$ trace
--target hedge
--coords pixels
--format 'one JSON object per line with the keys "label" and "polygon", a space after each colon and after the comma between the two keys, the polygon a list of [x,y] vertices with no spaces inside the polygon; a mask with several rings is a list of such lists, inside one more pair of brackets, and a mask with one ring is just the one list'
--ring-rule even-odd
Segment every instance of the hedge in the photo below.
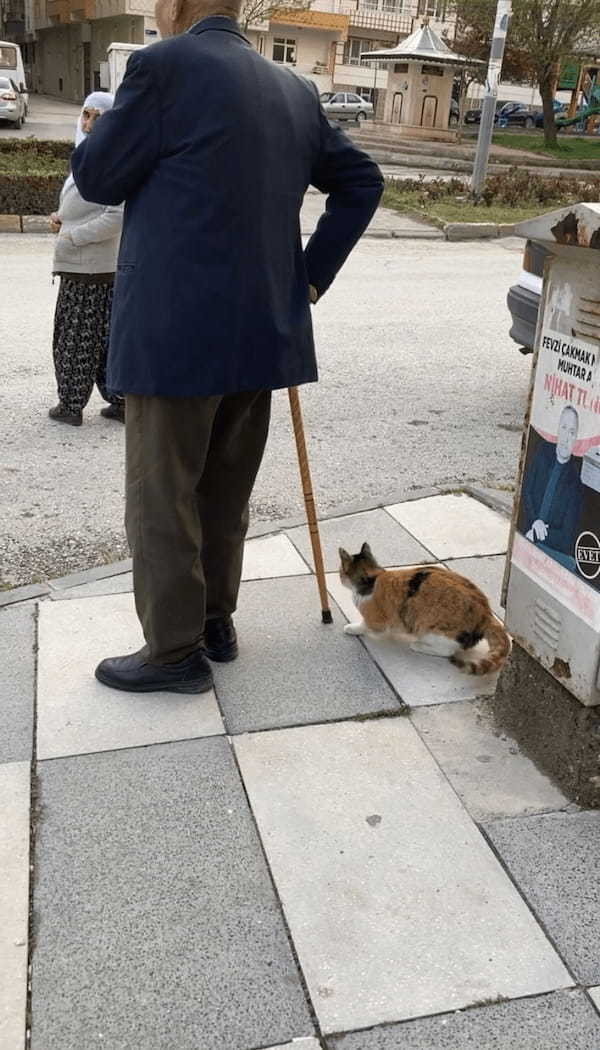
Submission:
{"label": "hedge", "polygon": [[73,143],[67,141],[5,138],[0,140],[0,157],[5,154],[29,154],[39,157],[49,157],[64,161],[68,163],[74,147]]}
{"label": "hedge", "polygon": [[48,215],[57,209],[59,195],[65,178],[64,174],[58,175],[46,175],[42,174],[28,175],[11,174],[0,172],[0,214],[21,215]]}
{"label": "hedge", "polygon": [[59,194],[69,169],[69,161],[73,146],[70,142],[54,141],[41,141],[30,139],[2,139],[0,143],[0,214],[25,215],[48,215],[57,208]]}

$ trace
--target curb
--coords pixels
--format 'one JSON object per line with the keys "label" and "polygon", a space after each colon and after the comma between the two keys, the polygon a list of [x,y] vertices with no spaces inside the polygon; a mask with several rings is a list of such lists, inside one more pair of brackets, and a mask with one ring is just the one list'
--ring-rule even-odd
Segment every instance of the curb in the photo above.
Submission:
{"label": "curb", "polygon": [[516,224],[476,223],[454,222],[444,224],[443,229],[445,240],[454,242],[470,240],[495,239],[514,235]]}
{"label": "curb", "polygon": [[49,223],[49,217],[36,215],[18,215],[0,214],[0,233],[38,233],[50,234]]}
{"label": "curb", "polygon": [[[407,212],[406,217],[422,224],[422,229],[395,229],[366,231],[363,235],[363,239],[389,240],[434,240],[461,241],[498,238],[513,235],[515,225],[507,224],[479,223],[444,223],[437,219],[414,212]],[[52,236],[48,226],[48,218],[44,216],[16,216],[0,214],[0,234],[40,234]],[[313,231],[302,231],[302,236],[309,236]]]}
{"label": "curb", "polygon": [[[49,219],[44,216],[17,216],[0,214],[0,234],[32,234],[54,236],[49,229]],[[436,223],[427,224],[421,217],[417,220],[422,223],[422,230],[407,229],[367,230],[363,235],[363,239],[441,239],[441,235],[438,231]],[[312,235],[313,230],[302,230],[300,234],[304,237]]]}
{"label": "curb", "polygon": [[[472,497],[503,516],[511,518],[511,503],[490,492],[470,483],[458,481],[434,488],[413,488],[386,494],[376,502],[361,503],[357,502],[342,505],[330,513],[320,516],[318,520],[322,522],[354,514],[364,513],[397,503],[408,502],[437,495],[461,492]],[[132,558],[97,566],[38,584],[23,585],[0,593],[0,616],[2,609],[20,603],[49,597],[53,594],[76,586],[126,574],[132,571],[132,560]],[[279,534],[307,524],[304,515],[274,521],[258,523],[248,530],[247,539],[252,539]]]}

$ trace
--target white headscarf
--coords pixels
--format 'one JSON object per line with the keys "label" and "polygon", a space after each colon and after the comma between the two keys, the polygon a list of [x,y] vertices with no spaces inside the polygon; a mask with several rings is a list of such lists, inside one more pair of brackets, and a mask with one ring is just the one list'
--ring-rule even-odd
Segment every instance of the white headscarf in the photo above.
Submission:
{"label": "white headscarf", "polygon": [[77,122],[76,130],[75,145],[79,146],[86,136],[81,127],[83,112],[86,109],[97,109],[100,113],[104,113],[112,108],[114,101],[114,97],[111,93],[102,91],[95,91],[86,97],[83,107]]}
{"label": "white headscarf", "polygon": [[[80,114],[77,121],[75,137],[75,147],[79,146],[86,138],[86,134],[81,127],[84,109],[96,109],[102,114],[111,109],[114,103],[114,95],[108,92],[100,91],[95,91],[88,95],[85,100]],[[72,174],[69,174],[64,186],[63,193],[74,182]]]}

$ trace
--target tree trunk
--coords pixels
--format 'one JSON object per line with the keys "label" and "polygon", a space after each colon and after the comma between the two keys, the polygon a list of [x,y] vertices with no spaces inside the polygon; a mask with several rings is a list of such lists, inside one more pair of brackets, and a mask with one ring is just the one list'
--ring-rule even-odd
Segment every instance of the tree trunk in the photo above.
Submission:
{"label": "tree trunk", "polygon": [[544,128],[544,135],[545,145],[549,147],[557,147],[557,130],[555,121],[554,104],[554,99],[557,81],[556,76],[552,74],[540,80],[539,88],[543,106]]}

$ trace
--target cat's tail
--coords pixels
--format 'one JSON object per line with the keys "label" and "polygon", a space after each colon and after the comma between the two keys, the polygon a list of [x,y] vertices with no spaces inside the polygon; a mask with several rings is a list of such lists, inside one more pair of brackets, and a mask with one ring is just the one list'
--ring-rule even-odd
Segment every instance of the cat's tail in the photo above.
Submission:
{"label": "cat's tail", "polygon": [[464,670],[475,675],[484,675],[502,668],[511,650],[511,641],[510,637],[500,622],[492,618],[484,632],[483,637],[488,642],[489,652],[481,657],[473,650],[457,653],[451,660]]}

